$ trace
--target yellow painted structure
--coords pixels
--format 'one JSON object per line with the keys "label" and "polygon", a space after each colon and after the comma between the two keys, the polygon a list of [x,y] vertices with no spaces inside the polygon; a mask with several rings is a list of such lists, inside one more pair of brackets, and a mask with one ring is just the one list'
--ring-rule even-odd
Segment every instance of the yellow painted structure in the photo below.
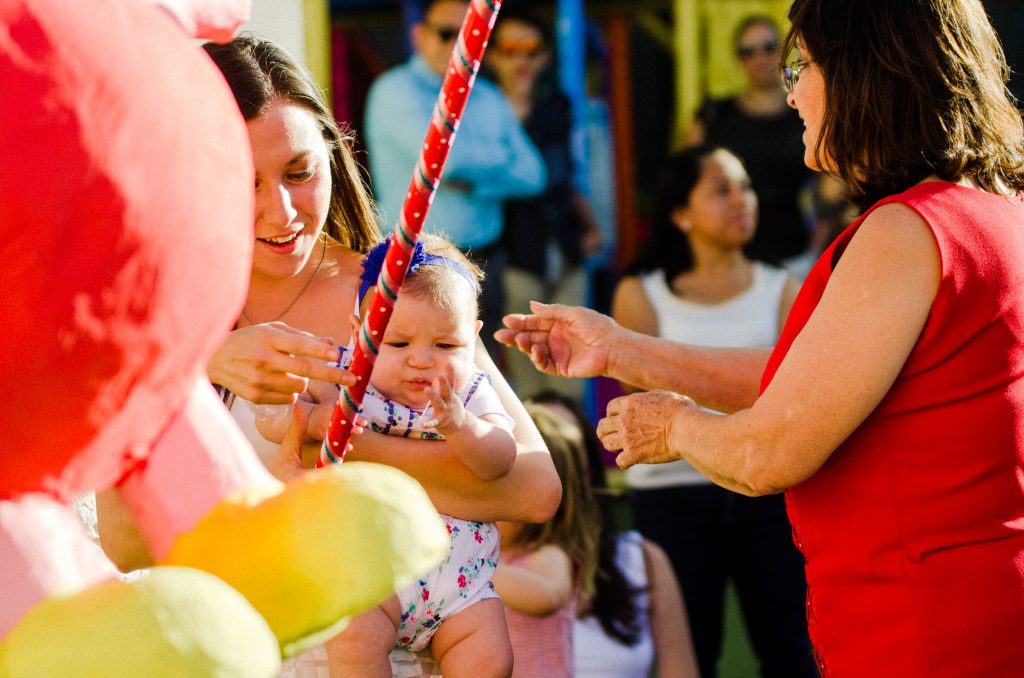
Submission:
{"label": "yellow painted structure", "polygon": [[328,0],[302,0],[305,42],[306,64],[319,86],[323,89],[329,100],[332,79],[331,66],[330,6]]}

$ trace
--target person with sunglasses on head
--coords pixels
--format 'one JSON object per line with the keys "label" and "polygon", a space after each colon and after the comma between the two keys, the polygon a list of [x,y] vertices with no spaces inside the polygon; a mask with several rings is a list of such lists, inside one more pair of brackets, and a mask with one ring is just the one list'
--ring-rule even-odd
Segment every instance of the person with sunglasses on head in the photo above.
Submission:
{"label": "person with sunglasses on head", "polygon": [[781,39],[775,20],[763,15],[752,15],[741,21],[734,32],[733,50],[745,77],[745,88],[735,96],[709,99],[702,104],[691,127],[687,141],[690,146],[702,143],[724,146],[741,158],[748,172],[761,207],[757,233],[744,250],[748,257],[785,266],[800,278],[805,273],[809,263],[800,258],[812,248],[812,235],[807,216],[801,206],[801,193],[814,185],[814,174],[803,163],[802,125],[796,112],[786,104],[786,92],[780,85],[777,71],[781,56]]}
{"label": "person with sunglasses on head", "polygon": [[[424,225],[425,231],[444,234],[486,271],[480,300],[485,342],[490,353],[501,363],[503,352],[490,336],[500,326],[504,308],[503,280],[506,256],[500,242],[504,225],[502,206],[506,200],[539,194],[547,186],[547,171],[542,157],[523,129],[504,95],[491,83],[479,77],[468,100],[453,147],[445,165],[443,177]],[[408,61],[389,70],[373,82],[368,94],[365,118],[365,138],[374,193],[382,211],[383,227],[388,231],[396,224],[433,113],[445,72],[469,5],[466,0],[427,0],[422,19],[412,27],[411,36],[414,53]]]}
{"label": "person with sunglasses on head", "polygon": [[[544,192],[538,196],[507,201],[504,207],[505,228],[503,242],[508,258],[505,286],[507,312],[527,312],[529,300],[581,305],[586,297],[587,277],[582,265],[584,258],[599,252],[602,244],[600,228],[585,199],[575,188],[571,140],[572,114],[568,97],[559,89],[553,68],[553,42],[548,26],[535,15],[511,3],[504,7],[494,28],[486,62],[488,72],[508,98],[525,130],[544,158],[548,170],[549,182]],[[547,387],[578,399],[583,399],[582,382],[544,375],[533,369],[528,360],[517,351],[507,353],[507,375],[518,393],[525,398]]]}
{"label": "person with sunglasses on head", "polygon": [[[893,0],[871,3],[842,0],[795,0],[783,54],[797,53],[783,70],[790,101],[804,122],[805,164],[840,178],[861,215],[819,258],[806,279],[774,349],[710,349],[637,335],[586,309],[537,306],[533,316],[508,317],[500,339],[530,353],[538,367],[570,376],[610,375],[639,386],[676,391],[650,391],[612,400],[597,432],[621,467],[686,459],[716,483],[746,495],[785,493],[795,542],[805,556],[808,585],[807,618],[822,676],[917,676],[1017,678],[1024,663],[1024,333],[1024,123],[1006,86],[1009,68],[981,0]],[[699,409],[694,400],[734,414],[713,415]]]}

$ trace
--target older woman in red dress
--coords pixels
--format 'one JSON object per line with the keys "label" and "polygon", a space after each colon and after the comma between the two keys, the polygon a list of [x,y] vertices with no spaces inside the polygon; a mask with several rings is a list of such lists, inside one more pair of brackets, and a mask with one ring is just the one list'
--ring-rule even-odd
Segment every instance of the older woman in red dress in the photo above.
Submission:
{"label": "older woman in red dress", "polygon": [[[1001,48],[979,0],[893,0],[883,3],[795,0],[786,50],[797,57],[782,69],[790,98],[805,124],[806,164],[843,179],[863,215],[826,250],[808,277],[775,349],[719,351],[630,334],[602,316],[579,309],[538,306],[532,316],[508,317],[500,338],[530,353],[537,367],[572,376],[603,373],[654,391],[612,401],[598,429],[607,447],[620,451],[619,466],[686,459],[717,483],[745,494],[785,493],[796,540],[807,561],[809,622],[821,672],[827,676],[1020,676],[1024,664],[1024,197],[1022,118],[1005,91],[1007,71]],[[707,414],[678,392],[733,415]]]}

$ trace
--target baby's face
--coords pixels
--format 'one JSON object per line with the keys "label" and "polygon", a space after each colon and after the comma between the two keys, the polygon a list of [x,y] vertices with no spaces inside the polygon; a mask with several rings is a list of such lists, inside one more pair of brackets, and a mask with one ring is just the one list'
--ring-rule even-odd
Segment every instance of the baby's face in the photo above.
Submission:
{"label": "baby's face", "polygon": [[447,310],[428,297],[400,294],[389,323],[372,372],[371,381],[375,389],[386,397],[416,409],[422,409],[430,401],[425,391],[439,375],[445,375],[454,389],[460,389],[466,384],[474,369],[475,346],[481,323],[475,317],[475,298],[467,284],[451,310]]}

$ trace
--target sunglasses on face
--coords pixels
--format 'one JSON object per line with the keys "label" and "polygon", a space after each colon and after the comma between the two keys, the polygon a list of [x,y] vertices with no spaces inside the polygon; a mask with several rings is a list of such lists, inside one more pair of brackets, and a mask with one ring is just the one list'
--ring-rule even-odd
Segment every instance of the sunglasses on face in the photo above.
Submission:
{"label": "sunglasses on face", "polygon": [[446,43],[453,41],[460,31],[460,27],[440,26],[436,26],[430,23],[426,23],[423,25],[435,33],[441,42]]}
{"label": "sunglasses on face", "polygon": [[542,39],[535,37],[515,39],[502,39],[497,42],[495,48],[497,52],[506,57],[519,56],[524,56],[532,58],[541,55],[544,51],[544,45]]}
{"label": "sunglasses on face", "polygon": [[772,40],[759,45],[739,45],[736,49],[737,56],[741,59],[748,59],[758,54],[769,55],[776,53],[779,48],[779,42],[776,40]]}

